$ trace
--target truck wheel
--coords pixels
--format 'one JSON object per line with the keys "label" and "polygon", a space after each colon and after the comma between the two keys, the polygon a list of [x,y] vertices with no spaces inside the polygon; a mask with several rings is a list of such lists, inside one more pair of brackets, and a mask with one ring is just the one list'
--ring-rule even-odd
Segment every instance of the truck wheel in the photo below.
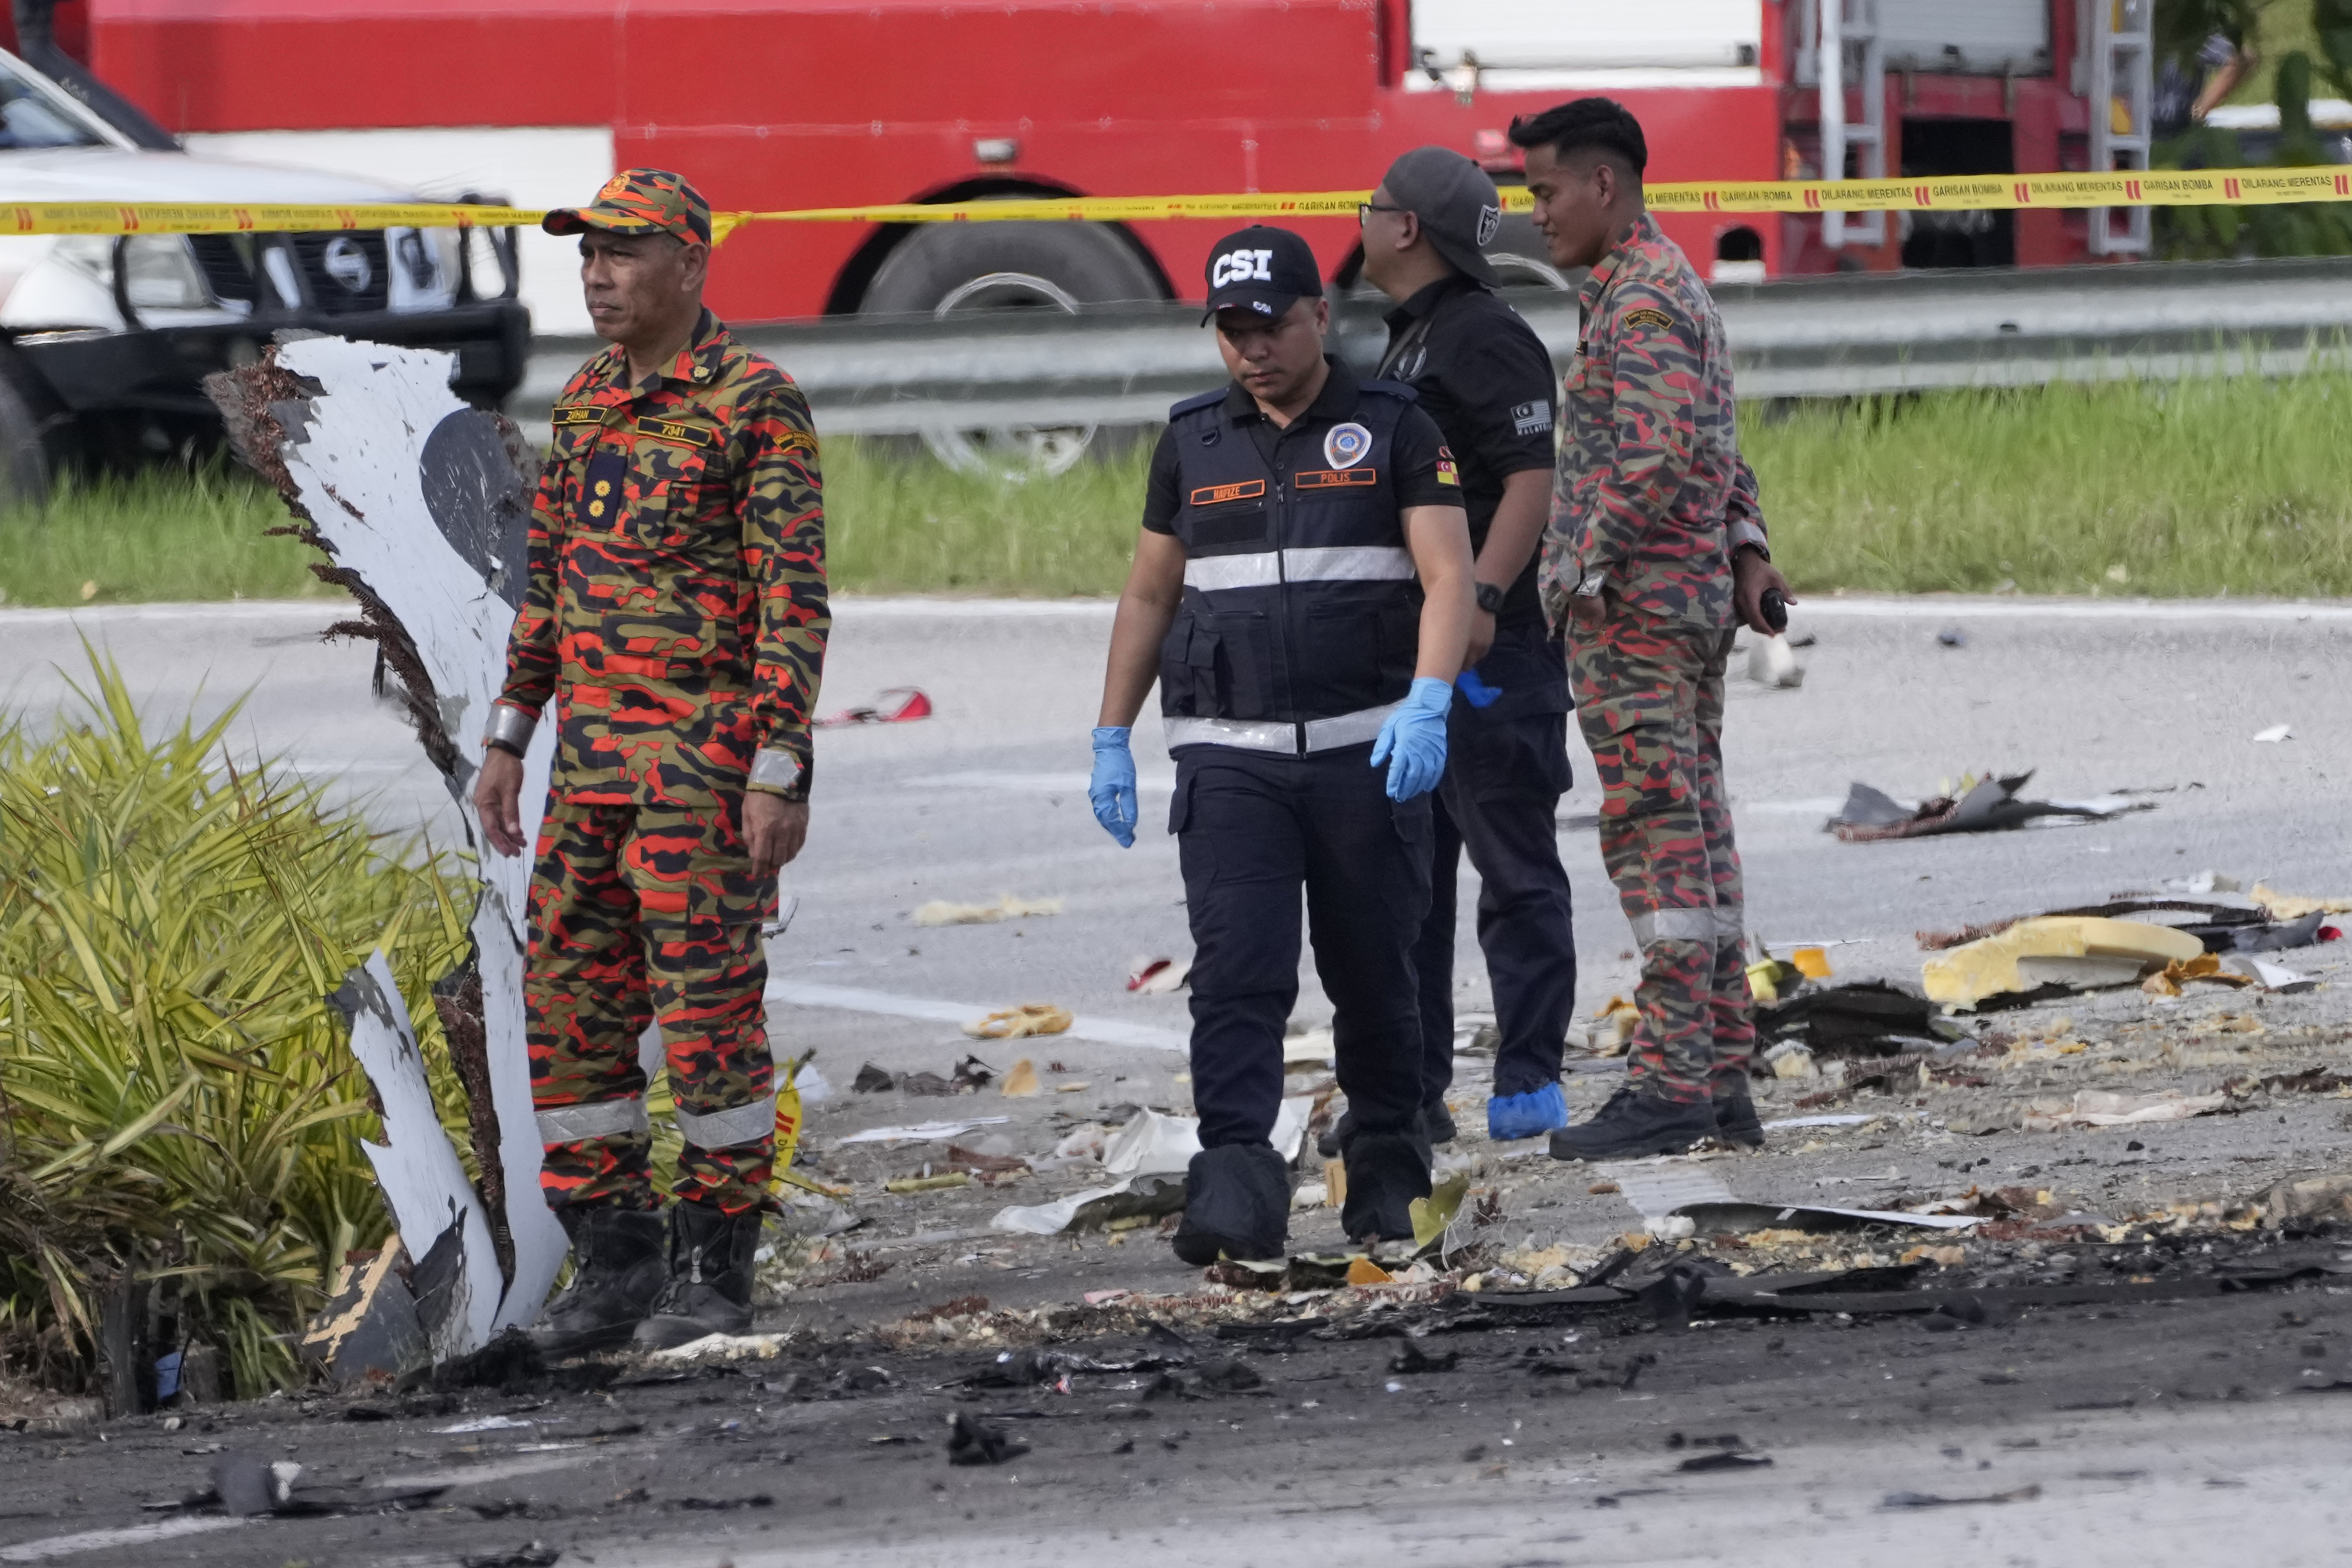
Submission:
{"label": "truck wheel", "polygon": [[1498,273],[1501,287],[1536,287],[1571,291],[1581,284],[1581,275],[1570,278],[1550,262],[1548,244],[1527,214],[1512,213],[1504,214],[1495,237],[1483,252]]}
{"label": "truck wheel", "polygon": [[[1005,222],[922,225],[888,253],[861,303],[863,314],[948,316],[976,311],[1020,309],[1076,313],[1080,305],[1162,298],[1160,283],[1146,262],[1114,230],[1094,224]],[[1095,424],[1055,426],[935,427],[923,432],[924,443],[941,462],[961,471],[994,473],[1009,478],[1063,472],[1080,459],[1096,438]]]}
{"label": "truck wheel", "polygon": [[10,382],[11,365],[0,361],[0,508],[39,505],[47,499],[50,485],[50,467],[39,423],[25,397]]}

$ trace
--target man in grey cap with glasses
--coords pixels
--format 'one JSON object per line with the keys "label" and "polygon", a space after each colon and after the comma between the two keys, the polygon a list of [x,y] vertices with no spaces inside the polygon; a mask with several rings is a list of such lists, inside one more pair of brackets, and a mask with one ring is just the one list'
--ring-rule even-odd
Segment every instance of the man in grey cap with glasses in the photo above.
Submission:
{"label": "man in grey cap with glasses", "polygon": [[1494,292],[1497,275],[1484,253],[1500,225],[1500,199],[1492,179],[1468,157],[1432,145],[1402,155],[1360,212],[1364,277],[1397,302],[1378,376],[1412,384],[1457,460],[1475,555],[1476,602],[1469,667],[1459,680],[1449,716],[1449,762],[1433,807],[1433,900],[1415,950],[1423,1040],[1424,1125],[1434,1142],[1454,1134],[1443,1096],[1452,1082],[1455,866],[1465,847],[1482,882],[1476,915],[1500,1031],[1487,1128],[1496,1141],[1533,1137],[1567,1124],[1559,1075],[1577,984],[1570,887],[1557,850],[1555,808],[1570,782],[1565,727],[1569,701],[1564,667],[1548,639],[1536,582],[1538,551],[1549,512],[1554,459],[1555,381],[1547,350],[1528,325]]}

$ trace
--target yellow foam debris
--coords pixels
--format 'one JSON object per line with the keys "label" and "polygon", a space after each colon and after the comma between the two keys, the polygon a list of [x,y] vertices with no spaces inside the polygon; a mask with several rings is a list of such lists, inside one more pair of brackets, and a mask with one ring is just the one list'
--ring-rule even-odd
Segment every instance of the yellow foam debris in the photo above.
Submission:
{"label": "yellow foam debris", "polygon": [[2204,951],[2200,940],[2184,932],[2147,923],[2087,916],[2043,916],[2021,921],[2000,933],[1946,951],[1923,963],[1923,986],[1928,998],[1948,1007],[1968,1008],[1993,995],[2029,988],[2019,975],[2018,961],[2029,957],[2110,957],[2137,959],[2150,969],[2193,959]]}
{"label": "yellow foam debris", "polygon": [[1009,1097],[1025,1097],[1038,1095],[1041,1088],[1038,1073],[1032,1060],[1024,1058],[1016,1061],[1004,1076],[1000,1086],[1000,1094]]}
{"label": "yellow foam debris", "polygon": [[1346,1277],[1346,1282],[1350,1285],[1371,1285],[1393,1282],[1394,1276],[1366,1257],[1359,1256],[1350,1260]]}
{"label": "yellow foam debris", "polygon": [[1819,946],[1801,946],[1792,951],[1790,961],[1805,977],[1816,979],[1825,979],[1831,977],[1832,969],[1825,950]]}
{"label": "yellow foam debris", "polygon": [[2337,897],[2313,897],[2282,894],[2258,882],[2248,896],[2262,906],[2273,921],[2289,921],[2302,918],[2315,912],[2340,914],[2352,913],[2352,898]]}
{"label": "yellow foam debris", "polygon": [[1052,1004],[1032,1003],[992,1013],[987,1018],[962,1025],[963,1033],[975,1038],[1005,1039],[1063,1033],[1071,1028],[1075,1019],[1070,1010]]}

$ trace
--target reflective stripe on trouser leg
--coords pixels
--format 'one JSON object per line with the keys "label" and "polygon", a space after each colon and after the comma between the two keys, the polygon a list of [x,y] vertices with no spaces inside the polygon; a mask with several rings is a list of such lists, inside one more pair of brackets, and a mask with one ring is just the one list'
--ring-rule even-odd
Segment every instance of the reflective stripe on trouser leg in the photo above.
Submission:
{"label": "reflective stripe on trouser leg", "polygon": [[1630,1052],[1629,1083],[1647,1093],[1686,1103],[1706,1096],[1713,1061],[1712,1003],[1717,946],[1716,895],[1699,799],[1699,684],[1720,633],[1688,628],[1612,604],[1598,624],[1572,623],[1567,630],[1569,674],[1580,730],[1592,752],[1601,791],[1600,834],[1603,861],[1641,944],[1643,973],[1634,997],[1642,1025]]}
{"label": "reflective stripe on trouser leg", "polygon": [[646,1086],[635,1043],[652,1019],[634,895],[620,872],[621,843],[630,829],[633,809],[551,801],[542,823],[530,896],[530,947],[525,974],[526,1025],[534,1104],[541,1115],[542,1194],[551,1207],[572,1203],[608,1203],[634,1208],[651,1207],[657,1200],[650,1173],[651,1143],[642,1101]]}
{"label": "reflective stripe on trouser leg", "polygon": [[1724,775],[1722,746],[1726,671],[1736,633],[1728,629],[1716,635],[1697,683],[1696,783],[1717,917],[1710,1004],[1715,1076],[1724,1078],[1746,1075],[1756,1049],[1751,995],[1746,969],[1743,881]]}
{"label": "reflective stripe on trouser leg", "polygon": [[644,1135],[649,1134],[649,1120],[642,1096],[539,1109],[534,1118],[543,1145],[561,1145],[620,1134]]}

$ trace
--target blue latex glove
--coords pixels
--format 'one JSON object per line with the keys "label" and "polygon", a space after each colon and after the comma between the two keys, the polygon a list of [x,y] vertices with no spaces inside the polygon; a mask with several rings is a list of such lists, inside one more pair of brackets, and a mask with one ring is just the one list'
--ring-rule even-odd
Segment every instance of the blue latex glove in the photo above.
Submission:
{"label": "blue latex glove", "polygon": [[1136,770],[1129,747],[1129,728],[1123,727],[1098,727],[1092,731],[1094,763],[1088,789],[1089,800],[1099,824],[1123,847],[1132,847],[1139,815]]}
{"label": "blue latex glove", "polygon": [[1433,677],[1415,678],[1405,700],[1385,721],[1371,750],[1370,762],[1374,768],[1388,763],[1386,792],[1392,800],[1409,800],[1436,787],[1446,762],[1446,718],[1454,693],[1452,683]]}
{"label": "blue latex glove", "polygon": [[1482,710],[1489,706],[1503,695],[1503,688],[1489,685],[1479,676],[1475,668],[1466,668],[1456,677],[1455,685],[1472,707]]}

